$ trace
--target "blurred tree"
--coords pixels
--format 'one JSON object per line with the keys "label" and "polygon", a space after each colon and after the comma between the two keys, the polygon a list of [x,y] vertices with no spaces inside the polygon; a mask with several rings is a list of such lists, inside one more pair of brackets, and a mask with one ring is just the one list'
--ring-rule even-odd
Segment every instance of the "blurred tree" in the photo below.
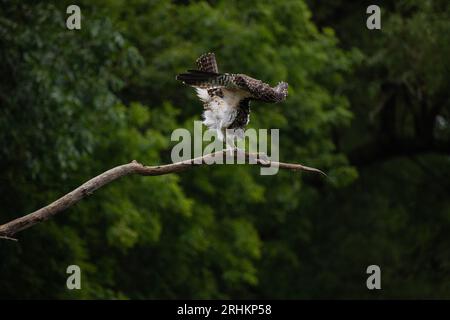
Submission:
{"label": "blurred tree", "polygon": [[[329,179],[280,172],[275,176],[259,176],[259,169],[248,166],[222,166],[151,178],[128,177],[106,187],[54,219],[20,234],[20,243],[0,241],[0,298],[289,298],[396,297],[448,297],[448,237],[445,233],[450,211],[444,194],[448,187],[448,157],[429,154],[412,159],[371,156],[401,150],[386,144],[396,142],[388,134],[428,146],[422,119],[418,93],[426,102],[425,115],[441,100],[445,100],[435,113],[432,139],[439,145],[448,138],[448,101],[442,98],[449,75],[444,75],[448,44],[444,38],[449,23],[441,19],[430,19],[450,12],[445,4],[407,6],[403,1],[388,15],[382,12],[382,34],[365,29],[364,13],[344,2],[335,2],[356,35],[354,42],[340,28],[339,16],[329,17],[324,5],[312,4],[320,30],[311,20],[311,12],[303,1],[122,1],[82,1],[82,30],[70,31],[65,28],[65,1],[57,4],[24,2],[0,3],[0,71],[3,76],[0,80],[0,217],[3,222],[43,206],[89,178],[113,166],[135,159],[147,164],[170,162],[171,130],[180,127],[193,128],[192,120],[199,120],[202,108],[193,91],[175,82],[174,75],[192,66],[200,53],[215,51],[221,71],[241,71],[271,83],[289,81],[289,99],[281,105],[252,104],[252,126],[256,128],[280,128],[280,158],[292,162],[300,161],[327,170]],[[382,267],[382,293],[369,292],[365,287],[365,268],[372,263]],[[82,291],[70,291],[65,288],[66,266],[77,263],[82,269]],[[415,104],[411,115],[407,98]],[[333,30],[343,39],[342,48]],[[380,116],[385,113],[402,116]]]}
{"label": "blurred tree", "polygon": [[[274,106],[259,104],[253,106],[252,125],[257,128],[281,128],[281,158],[287,161],[302,161],[331,169],[329,174],[334,186],[350,183],[356,176],[355,170],[348,166],[345,157],[336,151],[330,134],[335,128],[349,123],[351,116],[346,98],[335,89],[344,83],[343,75],[350,70],[352,63],[360,58],[356,50],[346,53],[336,48],[337,41],[330,28],[320,33],[309,20],[310,12],[302,1],[288,1],[281,4],[269,1],[237,2],[224,1],[211,4],[204,2],[194,2],[187,5],[178,5],[168,1],[134,1],[133,6],[116,4],[115,11],[108,7],[110,16],[121,17],[119,24],[126,37],[136,46],[145,58],[147,64],[131,81],[132,85],[121,92],[125,100],[138,99],[146,103],[168,100],[180,110],[179,118],[184,127],[192,128],[192,120],[200,118],[201,106],[192,90],[184,89],[172,77],[192,65],[201,52],[215,51],[221,71],[239,70],[274,83],[282,79],[288,80],[290,87],[290,96],[286,103]],[[188,196],[194,200],[193,217],[204,217],[196,222],[195,230],[205,244],[198,253],[191,249],[192,262],[170,266],[166,263],[163,270],[153,271],[146,269],[144,274],[138,277],[146,290],[154,289],[155,279],[148,274],[167,274],[174,267],[173,275],[166,276],[170,292],[156,293],[150,296],[187,297],[237,297],[259,296],[273,285],[263,290],[260,284],[262,277],[271,278],[274,269],[271,264],[267,270],[261,270],[255,259],[278,264],[278,252],[273,252],[273,247],[279,244],[291,255],[298,256],[297,248],[289,246],[290,236],[281,231],[289,225],[288,216],[299,217],[300,193],[304,192],[312,195],[317,192],[308,185],[302,185],[300,176],[281,173],[275,177],[261,177],[257,169],[224,166],[186,172],[180,175],[183,188]],[[294,231],[301,237],[305,237],[302,224]],[[198,286],[193,284],[198,272],[203,274]],[[182,244],[177,244],[172,251],[181,252]],[[320,180],[312,178],[311,184],[321,184]],[[133,271],[133,277],[143,271],[139,268]],[[210,221],[207,226],[202,227],[201,220]],[[288,281],[280,285],[288,287],[292,284]],[[173,253],[169,261],[176,261]],[[180,265],[187,270],[180,273]],[[139,260],[146,256],[140,253]],[[108,0],[103,5],[111,5]]]}
{"label": "blurred tree", "polygon": [[[168,144],[148,110],[139,104],[133,104],[126,108],[121,103],[116,94],[124,85],[126,79],[142,62],[140,55],[114,28],[110,20],[102,18],[99,12],[93,13],[92,19],[83,19],[82,31],[67,31],[64,22],[65,8],[43,3],[30,5],[17,3],[2,7],[1,32],[1,52],[3,77],[0,86],[2,95],[0,148],[1,152],[1,215],[3,221],[23,214],[51,201],[85,180],[109,167],[134,158],[150,162],[159,162],[159,151]],[[138,241],[152,243],[158,240],[161,230],[160,213],[180,215],[190,214],[191,203],[178,187],[176,176],[159,179],[127,181],[98,193],[96,200],[83,203],[67,215],[22,235],[24,240],[15,245],[0,243],[2,253],[9,258],[1,261],[1,297],[43,298],[52,297],[125,297],[115,285],[117,266],[116,260]],[[65,270],[70,263],[82,266],[84,291],[69,292],[65,287]],[[164,113],[166,125],[172,123],[174,113],[167,107]],[[151,203],[140,211],[135,207],[144,201]],[[139,199],[133,199],[138,188],[141,195]]]}
{"label": "blurred tree", "polygon": [[[331,253],[329,244],[334,248],[328,260],[318,259],[315,271],[318,277],[324,274],[333,279],[315,295],[321,297],[328,296],[411,298],[450,298],[448,268],[450,264],[448,226],[450,215],[450,203],[447,195],[450,190],[449,154],[450,150],[448,84],[450,80],[448,61],[450,46],[447,35],[450,30],[450,7],[448,1],[411,1],[379,2],[382,12],[382,30],[373,32],[365,28],[365,9],[373,2],[363,1],[349,3],[342,1],[335,2],[333,8],[311,1],[310,5],[316,14],[314,19],[319,25],[333,27],[345,48],[358,47],[366,56],[355,70],[357,77],[349,78],[344,92],[350,99],[355,117],[351,127],[339,129],[334,138],[360,173],[360,179],[350,186],[326,196],[318,212],[326,212],[329,224],[315,222],[320,233],[321,250]],[[379,264],[382,268],[384,286],[381,293],[373,293],[358,285],[363,283],[362,265]],[[360,282],[353,280],[358,276],[362,277]],[[347,283],[340,289],[337,283]],[[320,280],[312,277],[313,283]]]}

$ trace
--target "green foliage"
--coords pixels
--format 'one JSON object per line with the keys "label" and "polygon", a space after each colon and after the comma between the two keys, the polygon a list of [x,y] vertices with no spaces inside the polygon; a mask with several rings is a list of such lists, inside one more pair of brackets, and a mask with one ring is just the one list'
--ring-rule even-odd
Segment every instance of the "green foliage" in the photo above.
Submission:
{"label": "green foliage", "polygon": [[[126,177],[102,188],[64,213],[19,234],[20,243],[0,241],[0,297],[29,298],[143,299],[148,298],[319,298],[373,297],[365,288],[365,268],[372,263],[382,265],[384,297],[448,297],[448,237],[444,231],[449,222],[448,181],[426,172],[435,166],[448,176],[448,159],[438,155],[424,155],[413,161],[407,157],[391,158],[371,166],[361,159],[365,152],[353,152],[355,146],[376,141],[367,154],[377,150],[380,133],[389,132],[374,106],[381,105],[386,84],[399,83],[412,92],[393,103],[400,113],[408,109],[407,99],[422,94],[425,106],[444,103],[432,119],[441,116],[441,126],[433,129],[440,142],[448,138],[448,101],[442,100],[449,80],[445,71],[448,54],[448,5],[401,1],[383,21],[383,35],[364,34],[360,19],[349,18],[366,10],[349,11],[344,22],[329,19],[334,28],[318,27],[328,15],[323,6],[311,4],[315,17],[304,1],[199,1],[191,2],[134,0],[126,1],[82,1],[82,30],[70,31],[65,28],[65,3],[0,3],[0,103],[0,217],[3,222],[44,206],[102,171],[133,160],[150,165],[170,162],[171,132],[181,126],[193,131],[193,120],[199,120],[202,107],[194,92],[175,81],[175,74],[194,66],[195,59],[204,52],[216,52],[220,70],[246,73],[272,84],[284,79],[290,84],[287,102],[275,105],[254,102],[251,128],[280,128],[280,160],[319,167],[328,173],[328,179],[283,171],[274,176],[261,176],[257,167],[245,165],[204,167],[176,174],[153,177]],[[82,268],[82,290],[66,290],[67,265],[76,264]],[[408,113],[405,121],[395,117],[394,124],[407,125],[400,136],[422,141]],[[354,43],[341,33],[339,25],[351,25]],[[371,124],[368,113],[381,120]],[[334,6],[346,8],[347,4],[338,1]]]}
{"label": "green foliage", "polygon": [[[312,4],[318,22],[335,27],[345,47],[357,46],[364,54],[363,59],[354,72],[359,76],[348,83],[344,91],[351,102],[355,119],[351,127],[340,132],[340,144],[342,149],[358,167],[358,179],[352,184],[325,195],[320,208],[314,207],[319,212],[326,212],[327,224],[319,222],[326,218],[321,214],[314,220],[321,243],[318,248],[316,278],[310,277],[312,282],[327,283],[313,295],[319,297],[349,296],[354,297],[415,298],[449,298],[447,269],[450,261],[447,251],[450,241],[444,229],[448,227],[449,206],[448,125],[450,109],[447,90],[450,79],[448,69],[449,43],[446,38],[450,28],[449,19],[450,7],[447,1],[398,1],[382,5],[382,30],[370,32],[357,24],[366,7],[362,4],[351,6],[343,1],[333,4],[349,14],[332,18],[326,7]],[[360,266],[376,263],[382,267],[384,287],[381,294],[374,294],[357,285],[364,281]],[[344,291],[338,289],[340,283],[346,283]],[[330,252],[329,259],[323,259],[324,252]],[[326,276],[329,282],[321,281],[321,276]]]}

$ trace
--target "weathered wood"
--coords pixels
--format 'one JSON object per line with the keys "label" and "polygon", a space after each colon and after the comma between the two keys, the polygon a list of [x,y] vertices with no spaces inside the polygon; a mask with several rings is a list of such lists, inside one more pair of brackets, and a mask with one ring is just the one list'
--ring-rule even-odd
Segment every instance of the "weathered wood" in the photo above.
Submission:
{"label": "weathered wood", "polygon": [[[135,174],[145,176],[152,176],[163,175],[182,171],[200,165],[208,165],[204,162],[219,156],[231,156],[224,150],[200,157],[166,165],[152,166],[146,166],[141,164],[134,160],[129,163],[115,167],[91,179],[69,193],[65,195],[48,205],[29,214],[6,223],[0,226],[0,239],[16,240],[12,236],[21,231],[48,219],[72,206],[87,196],[92,194],[96,190],[113,181],[128,175]],[[309,171],[325,174],[320,170],[298,164],[275,162],[270,161],[264,155],[256,153],[242,153],[246,161],[251,162],[264,167],[277,166],[281,169]]]}

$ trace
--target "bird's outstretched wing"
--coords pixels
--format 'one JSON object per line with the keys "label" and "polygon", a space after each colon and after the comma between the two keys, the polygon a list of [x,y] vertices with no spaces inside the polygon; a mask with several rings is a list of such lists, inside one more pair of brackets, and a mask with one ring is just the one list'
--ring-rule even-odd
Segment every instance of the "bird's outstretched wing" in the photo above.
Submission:
{"label": "bird's outstretched wing", "polygon": [[229,74],[221,74],[213,72],[209,72],[197,70],[189,70],[185,73],[178,74],[176,78],[177,79],[188,85],[195,86],[193,87],[208,89],[206,88],[221,87],[226,88],[237,87],[233,82],[233,76]]}
{"label": "bird's outstretched wing", "polygon": [[281,82],[276,86],[274,88],[260,80],[255,79],[243,74],[238,74],[234,76],[234,83],[241,89],[246,91],[250,93],[253,99],[271,103],[275,103],[283,101],[286,99],[288,92],[288,84],[285,82]]}
{"label": "bird's outstretched wing", "polygon": [[209,72],[197,70],[188,70],[187,73],[178,74],[177,79],[189,85],[200,88],[223,88],[232,90],[235,89],[246,91],[250,94],[252,99],[272,103],[280,102],[286,99],[287,95],[288,84],[284,82],[280,82],[275,88],[259,80],[255,79],[243,74],[230,74],[226,73],[222,74],[214,72]]}

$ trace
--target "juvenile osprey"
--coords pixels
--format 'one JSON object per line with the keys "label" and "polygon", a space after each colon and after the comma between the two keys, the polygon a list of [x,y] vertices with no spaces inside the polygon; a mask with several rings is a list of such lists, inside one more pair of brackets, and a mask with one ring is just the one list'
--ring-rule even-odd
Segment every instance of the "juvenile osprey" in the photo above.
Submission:
{"label": "juvenile osprey", "polygon": [[[234,148],[234,137],[242,138],[243,134],[243,130],[249,122],[250,108],[250,100],[257,100],[270,103],[276,103],[286,100],[288,84],[285,82],[281,82],[275,87],[271,87],[266,83],[243,74],[219,73],[214,53],[205,53],[196,60],[198,70],[189,70],[185,73],[177,75],[176,79],[195,88],[198,96],[204,104],[203,122],[209,129],[216,130],[218,138],[223,141],[225,136],[227,144]],[[225,135],[226,129],[235,129],[229,132]]]}

